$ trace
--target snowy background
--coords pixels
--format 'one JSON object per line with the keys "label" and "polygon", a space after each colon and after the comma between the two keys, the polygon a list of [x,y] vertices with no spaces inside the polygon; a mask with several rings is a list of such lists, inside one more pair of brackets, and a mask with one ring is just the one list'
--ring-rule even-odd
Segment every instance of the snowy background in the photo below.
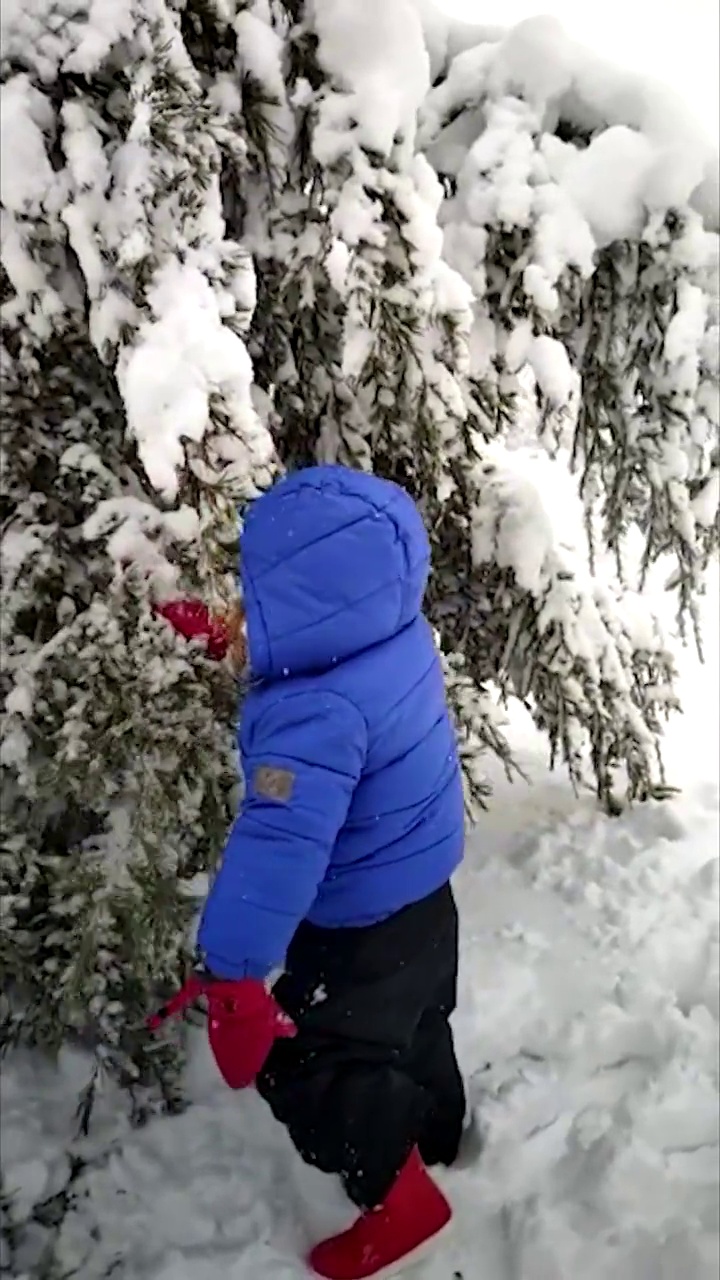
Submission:
{"label": "snowy background", "polygon": [[[456,1025],[461,1058],[489,1129],[486,1153],[477,1167],[442,1178],[458,1215],[456,1236],[441,1254],[416,1270],[418,1280],[714,1280],[718,1272],[718,583],[715,574],[706,607],[707,663],[699,669],[693,652],[679,650],[685,711],[668,740],[668,771],[683,793],[670,803],[644,805],[615,821],[599,814],[592,800],[574,798],[564,775],[547,773],[543,743],[520,714],[512,724],[512,741],[532,782],[509,789],[499,772],[493,808],[474,832],[458,886],[463,926],[461,1006]],[[24,1280],[47,1275],[95,1280],[300,1280],[306,1273],[299,1259],[308,1242],[348,1216],[331,1181],[299,1167],[286,1138],[254,1094],[232,1095],[219,1081],[198,1034],[188,1079],[195,1104],[184,1114],[129,1132],[108,1094],[89,1138],[74,1141],[76,1096],[89,1070],[82,1056],[65,1051],[59,1072],[24,1056],[11,1060],[2,1077],[3,1147],[6,1191],[15,1191],[14,1220],[18,1225],[36,1207],[18,1254]],[[79,1168],[69,1195],[57,1197],[77,1156]]]}

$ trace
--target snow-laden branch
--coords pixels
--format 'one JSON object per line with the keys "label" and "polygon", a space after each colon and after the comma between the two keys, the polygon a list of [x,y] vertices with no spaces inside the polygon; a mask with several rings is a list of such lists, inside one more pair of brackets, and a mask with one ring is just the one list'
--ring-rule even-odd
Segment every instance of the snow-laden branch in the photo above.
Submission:
{"label": "snow-laden branch", "polygon": [[[517,96],[540,112],[543,131],[553,134],[560,120],[586,135],[601,136],[609,129],[632,130],[646,159],[636,180],[652,199],[666,201],[668,206],[690,202],[712,230],[720,229],[720,185],[717,148],[710,142],[678,93],[653,77],[617,67],[570,37],[554,17],[533,17],[504,30],[445,21],[443,69],[421,110],[420,145],[429,150],[431,161],[443,172],[456,174],[468,145],[478,136],[482,116],[477,111],[484,100]],[[434,37],[428,13],[432,6],[425,1],[420,6],[425,12],[429,41]]]}

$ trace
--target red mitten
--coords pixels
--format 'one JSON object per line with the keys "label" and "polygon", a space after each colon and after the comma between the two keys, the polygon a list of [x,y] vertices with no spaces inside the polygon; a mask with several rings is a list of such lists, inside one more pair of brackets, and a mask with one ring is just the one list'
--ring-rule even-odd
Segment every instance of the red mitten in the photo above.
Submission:
{"label": "red mitten", "polygon": [[295,1027],[260,981],[246,979],[241,981],[215,981],[207,991],[208,1005],[208,1037],[217,1065],[226,1083],[233,1089],[241,1089],[252,1085],[263,1066],[276,1039],[295,1036]]}
{"label": "red mitten", "polygon": [[223,980],[194,974],[160,1012],[148,1019],[148,1027],[153,1031],[165,1020],[202,996],[206,997],[208,1004],[208,1037],[216,1062],[225,1082],[234,1090],[252,1086],[276,1039],[293,1037],[296,1032],[294,1024],[284,1013],[263,983],[257,979]]}
{"label": "red mitten", "polygon": [[198,638],[206,640],[208,658],[221,661],[227,653],[229,641],[227,629],[222,620],[213,615],[202,601],[195,599],[178,599],[154,606],[154,612],[165,619],[180,634],[187,640]]}

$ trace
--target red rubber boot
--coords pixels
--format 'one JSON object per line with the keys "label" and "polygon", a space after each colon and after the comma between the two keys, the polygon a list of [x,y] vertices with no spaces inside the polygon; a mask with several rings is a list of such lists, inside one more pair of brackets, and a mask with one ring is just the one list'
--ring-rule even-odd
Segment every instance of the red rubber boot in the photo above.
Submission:
{"label": "red rubber boot", "polygon": [[452,1213],[447,1201],[428,1173],[416,1149],[402,1170],[382,1205],[376,1209],[365,1213],[346,1231],[319,1244],[310,1254],[309,1263],[313,1271],[324,1280],[382,1280],[399,1275],[407,1267],[416,1263],[434,1248],[451,1221]]}

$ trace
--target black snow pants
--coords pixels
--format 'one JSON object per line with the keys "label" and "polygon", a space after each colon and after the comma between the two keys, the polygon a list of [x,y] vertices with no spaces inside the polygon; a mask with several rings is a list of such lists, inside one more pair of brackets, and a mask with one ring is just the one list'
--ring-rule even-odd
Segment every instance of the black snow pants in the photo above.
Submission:
{"label": "black snow pants", "polygon": [[456,1005],[458,946],[457,910],[449,884],[377,925],[358,928],[328,929],[302,923],[288,952],[286,971],[275,986],[275,998],[295,1022],[299,1032],[294,1039],[277,1041],[257,1081],[258,1091],[287,1130],[302,1159],[323,1171],[339,1175],[350,1198],[363,1210],[380,1205],[416,1144],[426,1164],[452,1164],[458,1152],[465,1111],[464,1088],[454,1049],[449,1017]]}

